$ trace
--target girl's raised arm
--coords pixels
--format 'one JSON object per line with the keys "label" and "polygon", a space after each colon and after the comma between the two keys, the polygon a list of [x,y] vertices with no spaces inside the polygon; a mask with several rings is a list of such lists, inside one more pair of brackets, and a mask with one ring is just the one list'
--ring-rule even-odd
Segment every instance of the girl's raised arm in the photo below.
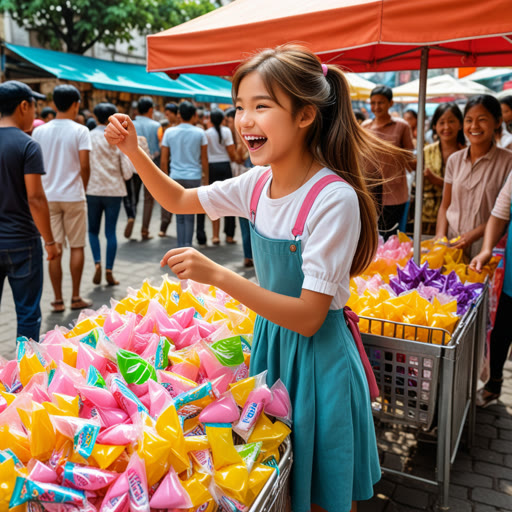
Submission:
{"label": "girl's raised arm", "polygon": [[110,144],[117,145],[122,152],[127,155],[147,188],[155,200],[168,211],[177,214],[184,214],[205,213],[199,200],[196,189],[185,189],[160,170],[143,150],[138,146],[136,130],[129,116],[122,114],[115,114],[109,118],[109,123],[105,131],[105,137]]}

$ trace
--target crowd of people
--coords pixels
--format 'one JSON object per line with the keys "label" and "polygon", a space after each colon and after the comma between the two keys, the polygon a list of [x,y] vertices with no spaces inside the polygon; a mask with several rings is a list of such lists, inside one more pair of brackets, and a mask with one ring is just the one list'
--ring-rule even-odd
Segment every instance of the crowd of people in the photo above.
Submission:
{"label": "crowd of people", "polygon": [[[84,251],[87,236],[95,265],[91,281],[98,286],[104,278],[108,285],[120,284],[113,274],[117,245],[116,229],[121,207],[125,209],[127,221],[123,236],[131,239],[140,196],[143,195],[141,241],[152,239],[149,229],[155,201],[128,159],[105,139],[104,133],[109,117],[118,112],[115,104],[104,102],[96,105],[92,113],[81,109],[80,91],[72,85],[58,85],[53,92],[53,107],[45,107],[37,114],[37,102],[47,99],[21,82],[11,81],[0,85],[0,121],[2,149],[0,160],[1,178],[7,185],[3,188],[0,212],[0,296],[5,278],[9,280],[15,300],[18,322],[18,335],[38,339],[41,319],[40,304],[43,277],[40,234],[48,254],[50,279],[54,295],[51,305],[54,312],[63,312],[66,308],[62,290],[63,273],[62,262],[63,249],[70,247],[69,272],[72,284],[71,310],[91,307],[91,301],[81,296],[80,289],[84,265]],[[188,101],[165,104],[164,119],[156,122],[153,100],[143,95],[135,105],[136,111],[134,122],[138,135],[138,143],[160,169],[188,188],[227,179],[242,173],[250,167],[248,153],[234,129],[234,109],[213,109],[208,115]],[[205,216],[176,215],[177,243],[179,247],[192,246],[194,231],[199,247],[206,247]],[[245,267],[253,266],[248,222],[240,218]],[[226,217],[224,221],[225,243],[235,245],[235,217]],[[161,206],[159,237],[165,237],[173,215]],[[211,245],[220,245],[220,221],[213,221]],[[103,258],[99,235],[103,219],[107,251]],[[26,283],[31,283],[29,295]]]}

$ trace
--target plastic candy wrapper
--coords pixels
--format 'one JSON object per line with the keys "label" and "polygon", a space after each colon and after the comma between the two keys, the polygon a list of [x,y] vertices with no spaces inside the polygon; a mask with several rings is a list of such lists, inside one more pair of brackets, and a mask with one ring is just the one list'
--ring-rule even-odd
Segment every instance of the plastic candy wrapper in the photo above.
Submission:
{"label": "plastic candy wrapper", "polygon": [[227,391],[223,396],[206,406],[199,415],[199,420],[203,423],[233,423],[239,420],[240,414],[238,407],[231,393]]}
{"label": "plastic candy wrapper", "polygon": [[232,429],[246,441],[248,440],[266,404],[270,404],[273,400],[272,393],[266,384],[263,384],[256,387],[250,393],[246,401],[238,422]]}
{"label": "plastic candy wrapper", "polygon": [[216,471],[225,466],[236,464],[243,464],[243,459],[237,451],[234,445],[231,424],[206,424],[206,433],[211,449],[214,462],[214,466]]}
{"label": "plastic candy wrapper", "polygon": [[253,443],[249,443],[244,445],[238,445],[234,447],[238,452],[242,458],[249,472],[251,471],[260,454],[263,443],[261,442],[257,442]]}
{"label": "plastic candy wrapper", "polygon": [[141,431],[138,443],[137,453],[144,462],[148,486],[151,487],[161,479],[169,469],[170,461],[171,444],[169,440],[159,435],[157,430],[155,421],[147,415],[141,413]]}
{"label": "plastic candy wrapper", "polygon": [[397,276],[389,280],[390,287],[398,294],[416,289],[421,285],[432,288],[440,293],[447,295],[457,300],[457,313],[462,316],[481,293],[483,289],[482,283],[463,284],[454,272],[447,275],[440,274],[440,270],[430,269],[428,263],[419,266],[415,264],[413,260],[410,260],[403,269],[397,269]]}
{"label": "plastic candy wrapper", "polygon": [[289,427],[280,421],[273,422],[263,413],[262,413],[248,441],[250,443],[262,442],[262,450],[267,453],[275,451],[289,435],[291,431]]}
{"label": "plastic candy wrapper", "polygon": [[120,349],[117,354],[117,360],[120,372],[127,383],[132,384],[140,384],[144,383],[149,379],[157,380],[156,375],[155,367],[138,355],[126,350]]}
{"label": "plastic candy wrapper", "polygon": [[172,467],[167,474],[162,480],[160,484],[150,500],[150,507],[158,509],[167,509],[176,508],[185,509],[193,507],[190,497],[184,488],[178,476]]}
{"label": "plastic candy wrapper", "polygon": [[286,423],[291,425],[292,415],[292,407],[289,395],[285,385],[279,378],[271,388],[272,399],[264,405],[264,412],[268,415],[270,415],[280,419]]}
{"label": "plastic candy wrapper", "polygon": [[73,440],[73,451],[85,459],[91,456],[96,442],[96,439],[100,430],[100,425],[91,419],[85,420],[80,418],[76,418],[61,416],[52,416],[51,420],[56,430],[60,431],[63,435]]}
{"label": "plastic candy wrapper", "polygon": [[26,478],[21,477],[17,477],[9,506],[11,508],[21,505],[29,501],[34,501],[40,503],[68,503],[80,507],[86,504],[85,492],[58,485],[32,481]]}
{"label": "plastic candy wrapper", "polygon": [[111,472],[92,467],[66,462],[62,470],[62,481],[63,485],[67,485],[76,489],[92,491],[104,488],[109,485],[117,479],[119,475],[115,472]]}

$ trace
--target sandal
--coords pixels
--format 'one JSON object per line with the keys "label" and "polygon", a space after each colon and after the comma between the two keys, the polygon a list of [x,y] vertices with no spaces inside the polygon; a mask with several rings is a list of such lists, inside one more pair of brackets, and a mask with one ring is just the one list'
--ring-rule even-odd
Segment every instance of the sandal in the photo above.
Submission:
{"label": "sandal", "polygon": [[88,308],[92,305],[92,301],[83,299],[80,297],[76,297],[71,299],[71,309],[73,310],[77,310],[81,309]]}
{"label": "sandal", "polygon": [[215,245],[219,245],[220,243],[220,239],[218,237],[214,237],[213,239],[212,237],[212,244]]}
{"label": "sandal", "polygon": [[96,263],[95,266],[95,272],[92,280],[93,284],[98,285],[101,283],[101,265],[100,263]]}
{"label": "sandal", "polygon": [[51,301],[52,311],[52,312],[56,313],[60,313],[65,311],[65,306],[63,300],[56,300],[52,302]]}
{"label": "sandal", "polygon": [[475,402],[478,407],[485,408],[497,402],[500,396],[500,393],[493,393],[489,391],[482,387],[477,393]]}
{"label": "sandal", "polygon": [[254,266],[254,264],[253,259],[247,258],[245,258],[244,261],[244,267],[249,268],[255,267]]}
{"label": "sandal", "polygon": [[226,237],[226,243],[231,244],[235,244],[238,242],[232,237]]}
{"label": "sandal", "polygon": [[143,241],[151,240],[153,237],[150,235],[148,230],[142,230],[141,233],[141,237]]}
{"label": "sandal", "polygon": [[119,281],[116,280],[113,275],[112,270],[108,269],[107,268],[105,278],[106,276],[106,280],[109,286],[119,285],[120,284]]}

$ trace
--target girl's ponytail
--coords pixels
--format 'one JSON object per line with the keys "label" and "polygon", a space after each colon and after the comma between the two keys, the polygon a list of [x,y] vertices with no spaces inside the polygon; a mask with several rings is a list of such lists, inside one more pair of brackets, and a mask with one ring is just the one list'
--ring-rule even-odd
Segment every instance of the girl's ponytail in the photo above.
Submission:
{"label": "girl's ponytail", "polygon": [[382,158],[391,155],[405,160],[404,155],[392,145],[384,142],[360,126],[353,113],[350,97],[350,87],[342,71],[339,68],[323,64],[322,69],[330,89],[330,97],[326,105],[319,109],[320,130],[312,130],[311,147],[316,149],[315,156],[327,167],[335,171],[354,188],[359,200],[361,223],[361,232],[356,253],[351,268],[351,276],[361,274],[367,268],[373,259],[378,246],[377,220],[378,216],[375,200],[370,190],[382,184],[380,169]]}

